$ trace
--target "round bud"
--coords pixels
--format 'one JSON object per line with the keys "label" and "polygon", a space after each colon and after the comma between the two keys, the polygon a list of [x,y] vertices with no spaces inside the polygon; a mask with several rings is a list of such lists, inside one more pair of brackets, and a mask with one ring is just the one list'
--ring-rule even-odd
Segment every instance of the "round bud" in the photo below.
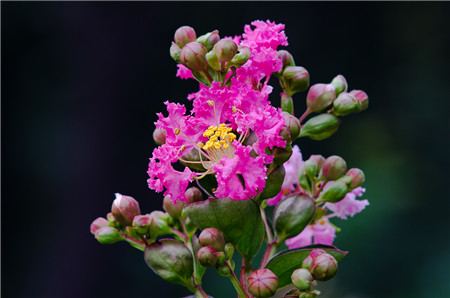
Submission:
{"label": "round bud", "polygon": [[291,97],[294,93],[305,91],[309,86],[309,74],[305,68],[297,66],[287,66],[283,73],[283,79],[285,86],[286,91]]}
{"label": "round bud", "polygon": [[149,229],[150,225],[153,221],[153,220],[148,214],[146,215],[139,215],[134,218],[132,225],[136,232],[141,235],[146,235]]}
{"label": "round bud", "polygon": [[324,189],[321,193],[319,198],[318,198],[317,202],[327,202],[334,203],[338,202],[344,198],[348,191],[348,186],[346,182],[344,181],[339,180],[334,182],[329,186]]}
{"label": "round bud", "polygon": [[196,202],[202,201],[203,197],[201,191],[196,187],[191,187],[187,189],[185,193],[185,197],[187,201],[188,204]]}
{"label": "round bud", "polygon": [[223,235],[223,233],[219,230],[215,228],[206,228],[200,233],[199,238],[199,242],[202,247],[209,246],[215,249],[215,250],[219,252],[224,250],[225,245],[225,241]]}
{"label": "round bud", "polygon": [[320,281],[326,281],[332,278],[336,275],[337,271],[337,262],[335,258],[326,252],[325,254],[321,254],[317,256],[313,257],[310,270],[314,278]]}
{"label": "round bud", "polygon": [[319,112],[325,109],[332,104],[336,97],[335,91],[335,87],[331,84],[314,84],[309,90],[307,96],[307,105],[310,112]]}
{"label": "round bud", "polygon": [[197,72],[206,70],[207,66],[206,56],[207,50],[202,44],[195,42],[190,42],[183,47],[180,54],[180,62],[191,70]]}
{"label": "round bud", "polygon": [[138,202],[133,198],[129,196],[125,196],[118,193],[116,193],[116,198],[113,202],[111,211],[115,219],[121,224],[127,226],[131,225],[135,216],[140,215],[140,211]]}
{"label": "round bud", "polygon": [[91,223],[90,228],[91,233],[94,234],[96,233],[96,231],[103,227],[107,227],[109,223],[109,222],[107,219],[100,217],[96,219]]}
{"label": "round bud", "polygon": [[153,133],[153,138],[155,142],[157,145],[161,145],[165,144],[166,140],[166,131],[163,129],[158,129],[156,128]]}
{"label": "round bud", "polygon": [[179,63],[180,61],[179,57],[180,57],[181,50],[180,48],[176,43],[172,42],[169,52],[170,52],[170,55],[175,62]]}
{"label": "round bud", "polygon": [[228,266],[226,265],[222,265],[217,268],[217,271],[219,275],[228,277],[231,276],[231,272]]}
{"label": "round bud", "polygon": [[294,271],[291,276],[291,279],[295,287],[296,287],[300,290],[305,290],[309,289],[313,280],[313,278],[311,274],[307,269],[301,268]]}
{"label": "round bud", "polygon": [[251,53],[249,48],[245,46],[238,46],[238,51],[231,61],[231,66],[238,68],[245,64],[248,60],[250,57]]}
{"label": "round bud", "polygon": [[182,211],[185,204],[185,202],[177,201],[175,202],[172,200],[170,195],[166,195],[164,198],[163,203],[163,209],[172,217],[177,219],[180,218],[181,214]]}
{"label": "round bud", "polygon": [[150,217],[154,220],[159,229],[159,231],[158,235],[163,235],[172,233],[168,223],[170,218],[169,214],[165,213],[161,211],[155,210],[150,213]]}
{"label": "round bud", "polygon": [[352,90],[352,91],[348,93],[353,96],[358,99],[358,100],[361,104],[361,111],[367,109],[369,103],[368,99],[368,95],[363,91],[359,90]]}
{"label": "round bud", "polygon": [[212,49],[215,44],[220,40],[219,33],[216,29],[215,31],[211,32],[208,33],[197,38],[197,42],[200,43],[205,46],[208,52]]}
{"label": "round bud", "polygon": [[362,170],[361,170],[357,168],[353,168],[348,171],[347,172],[345,175],[351,177],[351,181],[349,185],[350,188],[355,188],[361,185],[362,185],[365,180],[365,176]]}
{"label": "round bud", "polygon": [[201,265],[205,267],[213,267],[217,264],[218,258],[217,254],[216,256],[216,251],[211,247],[201,247],[198,251],[196,255]]}
{"label": "round bud", "polygon": [[227,243],[224,250],[226,255],[228,259],[232,259],[234,252],[234,245],[233,247],[232,243]]}
{"label": "round bud", "polygon": [[178,28],[175,33],[174,38],[175,43],[181,48],[182,48],[187,44],[196,40],[197,39],[195,31],[192,27],[187,26],[183,26],[179,28]]}
{"label": "round bud", "polygon": [[293,100],[291,96],[287,93],[283,93],[285,92],[281,93],[281,109],[291,115],[294,113],[293,102]]}
{"label": "round bud", "polygon": [[234,41],[230,39],[223,39],[221,40],[215,44],[213,49],[217,56],[221,62],[227,62],[231,61],[236,54],[238,49],[238,47]]}
{"label": "round bud", "polygon": [[325,161],[322,168],[322,173],[325,180],[329,181],[336,180],[342,176],[343,176],[347,169],[347,166],[345,160],[338,156],[335,155],[328,157]]}
{"label": "round bud", "polygon": [[112,244],[119,241],[123,240],[123,238],[120,234],[118,230],[112,227],[107,226],[99,229],[95,232],[95,237],[100,243],[105,244]]}
{"label": "round bud", "polygon": [[340,123],[339,119],[335,115],[324,113],[311,118],[306,122],[302,128],[300,133],[300,137],[308,137],[314,140],[322,140],[329,137],[334,134],[337,130]]}
{"label": "round bud", "polygon": [[310,270],[311,265],[313,258],[321,254],[327,253],[324,250],[320,249],[315,249],[313,250],[312,250],[308,257],[304,259],[304,260],[302,263],[302,268],[309,270]]}
{"label": "round bud", "polygon": [[312,160],[314,160],[317,164],[319,171],[322,168],[325,161],[325,158],[321,155],[311,155],[309,159]]}
{"label": "round bud", "polygon": [[334,112],[338,115],[343,116],[347,115],[351,113],[355,113],[361,111],[361,104],[355,97],[348,93],[344,92],[340,94],[339,95],[333,103]]}
{"label": "round bud", "polygon": [[285,117],[285,123],[287,128],[289,129],[290,135],[291,140],[294,140],[299,136],[301,127],[300,123],[298,118],[286,112],[283,112],[283,116]]}
{"label": "round bud", "polygon": [[281,60],[283,65],[283,67],[291,66],[295,66],[295,64],[293,56],[288,51],[284,50],[281,50],[277,51],[277,58]]}
{"label": "round bud", "polygon": [[254,296],[259,298],[270,297],[274,295],[278,287],[279,281],[277,277],[273,272],[268,269],[260,269],[253,272],[248,279],[248,291]]}
{"label": "round bud", "polygon": [[208,64],[212,69],[216,71],[220,71],[221,67],[220,62],[217,56],[214,51],[211,51],[207,53],[206,56],[205,55]]}
{"label": "round bud", "polygon": [[348,87],[346,79],[342,75],[338,75],[333,79],[331,83],[335,88],[335,90],[336,96],[343,92],[346,92]]}

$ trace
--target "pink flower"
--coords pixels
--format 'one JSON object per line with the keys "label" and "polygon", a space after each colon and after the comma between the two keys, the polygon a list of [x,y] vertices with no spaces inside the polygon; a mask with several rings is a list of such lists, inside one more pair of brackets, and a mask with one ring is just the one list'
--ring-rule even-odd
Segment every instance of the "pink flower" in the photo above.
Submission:
{"label": "pink flower", "polygon": [[288,45],[287,38],[284,32],[285,24],[275,24],[275,22],[271,22],[268,20],[265,22],[258,20],[251,23],[256,29],[252,29],[250,25],[246,25],[244,28],[243,40],[241,44],[242,44],[250,48],[256,48],[263,47],[275,49],[280,45],[286,46]]}
{"label": "pink flower", "polygon": [[177,64],[177,68],[178,67],[176,76],[181,78],[182,79],[187,79],[194,78],[194,77],[190,69],[189,69],[185,66],[181,64]]}
{"label": "pink flower", "polygon": [[326,217],[322,217],[313,224],[308,226],[298,235],[292,238],[286,240],[286,245],[291,249],[305,246],[313,244],[317,244],[332,245],[334,240],[336,231],[334,227],[331,225]]}
{"label": "pink flower", "polygon": [[356,214],[362,211],[365,207],[369,205],[368,200],[356,200],[356,196],[361,197],[365,191],[365,188],[357,187],[346,195],[342,200],[336,203],[327,203],[323,206],[334,212],[333,214],[342,219],[347,219],[348,215],[353,217]]}

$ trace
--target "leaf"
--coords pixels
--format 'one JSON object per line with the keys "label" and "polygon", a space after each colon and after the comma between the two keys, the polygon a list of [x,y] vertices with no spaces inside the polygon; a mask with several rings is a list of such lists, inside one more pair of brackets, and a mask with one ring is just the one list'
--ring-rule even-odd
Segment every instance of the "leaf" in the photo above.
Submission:
{"label": "leaf", "polygon": [[247,260],[251,260],[258,251],[263,240],[264,234],[264,228],[259,208],[257,204],[252,200],[246,200],[234,201],[228,198],[220,199],[211,198],[207,200],[186,205],[184,209],[193,223],[202,230],[206,228],[213,227],[222,231],[226,239],[233,244],[236,248]]}
{"label": "leaf", "polygon": [[314,249],[322,249],[334,257],[338,262],[348,253],[340,250],[333,246],[323,245],[312,245],[310,246],[282,251],[277,254],[271,258],[265,267],[273,272],[279,279],[279,283],[278,288],[281,288],[292,283],[291,276],[294,270],[301,268],[304,259],[309,256],[310,252]]}

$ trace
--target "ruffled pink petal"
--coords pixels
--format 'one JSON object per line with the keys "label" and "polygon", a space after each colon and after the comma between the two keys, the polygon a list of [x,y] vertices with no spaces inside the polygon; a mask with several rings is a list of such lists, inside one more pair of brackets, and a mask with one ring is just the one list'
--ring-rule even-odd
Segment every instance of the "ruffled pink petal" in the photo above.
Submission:
{"label": "ruffled pink petal", "polygon": [[289,249],[297,248],[307,246],[312,244],[313,231],[311,227],[312,226],[307,226],[301,233],[294,237],[286,240],[285,242]]}
{"label": "ruffled pink petal", "polygon": [[327,203],[323,206],[329,210],[333,211],[336,216],[342,219],[347,219],[347,215],[352,217],[366,208],[369,204],[368,200],[357,200],[356,197],[362,196],[365,191],[365,188],[357,187],[346,195],[342,200],[336,203]]}
{"label": "ruffled pink petal", "polygon": [[182,79],[194,79],[194,77],[190,69],[185,66],[181,64],[177,64],[177,71],[176,76],[181,78]]}
{"label": "ruffled pink petal", "polygon": [[253,30],[250,25],[246,25],[244,28],[243,40],[241,44],[248,46],[249,48],[260,47],[265,47],[275,49],[280,45],[286,46],[288,45],[287,38],[284,31],[285,25],[283,24],[275,24],[275,22],[271,22],[268,20],[265,22],[258,20],[251,22],[251,25],[255,27]]}
{"label": "ruffled pink petal", "polygon": [[336,231],[334,227],[329,223],[328,219],[324,218],[318,220],[312,227],[313,230],[314,244],[317,244],[332,245],[333,242],[335,237]]}

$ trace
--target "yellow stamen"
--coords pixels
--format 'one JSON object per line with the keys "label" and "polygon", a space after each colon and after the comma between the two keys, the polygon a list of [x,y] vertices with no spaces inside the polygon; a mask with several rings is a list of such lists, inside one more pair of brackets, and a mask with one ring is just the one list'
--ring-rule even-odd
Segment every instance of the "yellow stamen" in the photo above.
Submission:
{"label": "yellow stamen", "polygon": [[180,133],[180,129],[178,128],[177,127],[174,131],[175,135],[178,135]]}

